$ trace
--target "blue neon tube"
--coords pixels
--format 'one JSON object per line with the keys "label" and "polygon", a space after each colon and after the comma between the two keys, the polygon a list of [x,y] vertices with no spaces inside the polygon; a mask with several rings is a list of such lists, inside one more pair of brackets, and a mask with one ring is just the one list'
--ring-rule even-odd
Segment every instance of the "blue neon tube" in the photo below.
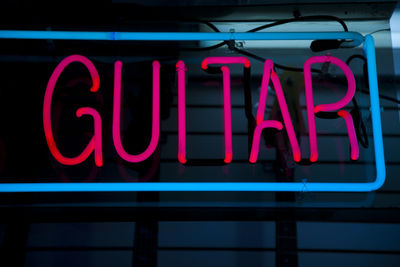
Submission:
{"label": "blue neon tube", "polygon": [[206,40],[210,41],[231,40],[308,40],[349,39],[353,39],[355,47],[363,43],[363,36],[355,32],[255,32],[235,33],[181,32],[88,32],[66,31],[16,31],[0,30],[0,39],[42,39],[65,40],[106,40],[110,41],[114,40],[123,41],[131,40],[166,41],[189,41]]}
{"label": "blue neon tube", "polygon": [[162,41],[183,40],[293,40],[336,39],[353,39],[355,47],[364,42],[363,50],[367,58],[368,76],[370,88],[370,98],[373,130],[374,146],[377,175],[375,181],[362,183],[338,183],[288,182],[276,183],[263,182],[211,183],[188,182],[132,183],[12,183],[0,184],[0,192],[79,192],[120,191],[294,191],[345,192],[366,192],[376,190],[383,185],[386,176],[381,124],[375,50],[373,37],[368,34],[365,38],[358,33],[350,32],[324,32],[278,33],[154,33],[112,32],[64,32],[42,31],[0,31],[0,38],[15,39],[47,39],[70,40],[158,40]]}

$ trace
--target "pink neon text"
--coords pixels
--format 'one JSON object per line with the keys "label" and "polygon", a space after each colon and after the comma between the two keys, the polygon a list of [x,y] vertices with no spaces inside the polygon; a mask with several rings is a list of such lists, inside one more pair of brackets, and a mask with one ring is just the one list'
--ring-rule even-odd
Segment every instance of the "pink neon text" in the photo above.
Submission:
{"label": "pink neon text", "polygon": [[[304,65],[305,90],[308,122],[310,149],[310,161],[315,162],[318,158],[318,152],[315,121],[315,114],[319,112],[330,112],[334,111],[345,120],[351,150],[350,156],[353,161],[359,158],[359,149],[352,116],[348,111],[342,110],[352,99],[355,93],[355,81],[354,76],[349,67],[340,59],[330,56],[315,56],[307,60]],[[74,157],[65,157],[58,149],[54,138],[51,121],[51,107],[54,90],[60,75],[69,64],[76,62],[83,64],[89,72],[92,82],[91,92],[97,92],[100,84],[99,75],[93,63],[85,57],[78,55],[72,55],[61,61],[52,74],[47,85],[44,99],[43,114],[43,123],[46,140],[51,153],[58,162],[65,165],[76,165],[86,160],[93,151],[96,166],[103,166],[102,145],[102,120],[99,112],[90,107],[79,108],[76,112],[77,118],[84,115],[93,117],[94,131],[92,139],[79,155]],[[262,130],[266,128],[274,128],[280,131],[284,128],[287,134],[293,154],[294,161],[298,163],[301,159],[301,153],[299,145],[279,78],[273,68],[273,61],[269,59],[265,61],[258,107],[256,117],[256,127],[254,131],[249,160],[252,164],[257,161]],[[122,145],[121,132],[121,81],[122,61],[116,61],[114,65],[114,90],[112,124],[112,137],[115,148],[119,156],[126,161],[135,163],[143,161],[150,157],[157,148],[160,135],[160,70],[161,66],[158,61],[154,61],[152,65],[153,72],[152,85],[152,131],[150,143],[142,153],[135,155],[129,154]],[[336,103],[321,104],[314,106],[311,72],[311,64],[329,62],[339,67],[345,74],[348,84],[346,95]],[[224,138],[225,152],[224,163],[230,163],[233,157],[232,146],[231,90],[230,71],[228,64],[242,64],[246,69],[251,67],[250,61],[244,57],[208,57],[202,61],[201,66],[205,71],[211,64],[219,64],[222,74],[223,86]],[[187,70],[184,61],[179,61],[176,65],[178,92],[178,161],[183,164],[187,163],[186,152],[186,118],[185,95],[186,89],[185,76]],[[284,123],[274,120],[264,120],[264,116],[267,99],[268,87],[270,79],[274,88]]]}

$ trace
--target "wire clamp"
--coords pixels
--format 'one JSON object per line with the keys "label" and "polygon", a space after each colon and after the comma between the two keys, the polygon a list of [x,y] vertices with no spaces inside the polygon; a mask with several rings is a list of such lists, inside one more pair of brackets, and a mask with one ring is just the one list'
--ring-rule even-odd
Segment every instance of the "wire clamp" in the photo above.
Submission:
{"label": "wire clamp", "polygon": [[307,179],[302,179],[302,182],[303,186],[301,192],[304,193],[309,192],[309,190],[307,188]]}
{"label": "wire clamp", "polygon": [[232,28],[229,30],[230,34],[229,40],[232,41],[234,41],[236,39],[235,36],[235,29]]}

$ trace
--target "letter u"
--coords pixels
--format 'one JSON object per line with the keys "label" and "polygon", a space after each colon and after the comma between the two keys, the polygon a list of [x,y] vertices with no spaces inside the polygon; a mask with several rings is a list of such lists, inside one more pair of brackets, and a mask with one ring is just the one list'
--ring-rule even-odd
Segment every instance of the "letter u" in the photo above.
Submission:
{"label": "letter u", "polygon": [[114,91],[113,110],[112,133],[114,145],[118,154],[126,161],[134,163],[143,161],[150,157],[155,150],[158,144],[160,131],[160,64],[157,60],[153,62],[153,80],[152,113],[152,134],[150,143],[146,150],[140,154],[136,155],[132,155],[126,152],[122,144],[120,131],[121,131],[120,125],[121,103],[121,79],[122,61],[115,61],[114,78]]}

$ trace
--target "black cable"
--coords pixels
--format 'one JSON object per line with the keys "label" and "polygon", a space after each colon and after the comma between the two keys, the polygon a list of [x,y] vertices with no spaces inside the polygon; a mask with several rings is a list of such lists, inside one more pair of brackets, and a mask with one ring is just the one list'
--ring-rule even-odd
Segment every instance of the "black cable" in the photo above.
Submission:
{"label": "black cable", "polygon": [[[267,60],[259,56],[244,50],[239,49],[235,47],[231,48],[238,53],[242,54],[257,60],[264,63]],[[290,67],[274,63],[274,67],[276,67],[276,68],[288,71],[299,72],[303,72],[303,70],[302,68]],[[322,71],[317,69],[311,69],[312,72],[318,73],[322,73]]]}
{"label": "black cable", "polygon": [[228,42],[225,41],[221,42],[217,44],[211,46],[205,47],[201,47],[185,48],[181,48],[181,50],[186,51],[206,51],[215,49],[223,46],[227,44],[227,43]]}
{"label": "black cable", "polygon": [[[367,64],[367,59],[362,55],[354,54],[356,55],[353,55],[346,60],[346,64],[349,65],[349,64],[352,60],[357,58],[363,60],[365,65]],[[392,97],[380,94],[379,93],[379,98],[380,98],[396,103],[396,104],[400,104],[400,100],[397,99]],[[359,91],[364,94],[368,94],[369,96],[369,90],[361,89]],[[365,80],[368,81],[368,77],[365,77]],[[364,75],[366,75],[366,73],[364,70]],[[368,89],[368,86],[367,87]]]}
{"label": "black cable", "polygon": [[[353,123],[355,128],[357,139],[364,148],[368,148],[369,147],[369,143],[368,136],[366,129],[357,100],[353,96],[352,100],[352,104],[353,102],[354,109],[350,112],[353,118]],[[351,56],[346,60],[346,65],[349,65],[352,60],[355,59],[361,59],[363,62],[363,74],[365,83],[368,88],[368,86],[367,71],[366,67],[367,61],[365,57],[361,55],[355,54]],[[356,88],[356,92],[360,91],[357,86]]]}
{"label": "black cable", "polygon": [[[354,108],[351,112],[354,122],[357,139],[364,148],[369,148],[369,141],[365,125],[361,115],[360,109],[358,105],[357,101],[354,97],[352,100]],[[252,29],[246,32],[256,32],[268,28],[288,23],[301,21],[318,20],[334,20],[339,22],[342,26],[344,31],[348,32],[347,26],[342,19],[332,16],[305,16],[307,17],[302,17],[277,21],[276,22],[260,26]],[[233,40],[233,44],[225,41],[212,46],[200,48],[188,49],[185,50],[198,51],[203,51],[215,49],[223,46],[228,45],[230,49],[238,53],[255,59],[264,63],[266,59],[254,54],[236,47]],[[328,43],[331,47],[326,48],[325,40],[318,40],[313,42],[310,48],[314,51],[320,51],[322,46],[322,50],[329,49],[338,48],[344,40],[337,40],[336,44],[332,45]],[[363,74],[367,88],[369,88],[367,73],[367,61],[364,56],[355,54],[351,56],[345,61],[348,66],[352,60],[357,58],[363,60],[364,63],[363,68]],[[302,72],[303,68],[290,67],[274,63],[274,68],[277,68],[288,71]],[[391,97],[379,94],[379,98],[394,102],[400,104],[399,100]],[[356,88],[356,91],[369,95],[369,90],[361,89]],[[211,23],[207,23],[208,26],[216,31],[220,31]],[[391,29],[380,29],[369,34],[373,34],[382,31],[386,31]],[[323,72],[317,69],[311,69],[312,72],[321,73]],[[323,45],[319,43],[324,42]],[[337,115],[335,112],[333,115]],[[332,116],[333,119],[336,116]]]}
{"label": "black cable", "polygon": [[[218,44],[207,47],[195,48],[182,48],[182,50],[189,51],[203,51],[212,50],[221,47],[227,43],[224,41],[219,43]],[[184,21],[192,21],[204,24],[206,25],[215,32],[220,32],[220,31],[215,25],[210,22],[201,20],[198,20],[184,19]]]}
{"label": "black cable", "polygon": [[[395,98],[380,94],[379,93],[379,98],[387,100],[395,103],[400,105],[400,100],[399,100]],[[368,94],[369,96],[369,91],[364,89],[361,89],[360,92],[364,94]]]}
{"label": "black cable", "polygon": [[198,19],[189,18],[187,17],[171,18],[167,16],[161,16],[159,20],[157,21],[161,22],[159,21],[172,22],[170,21],[179,22],[191,22],[203,24],[209,27],[212,31],[216,32],[220,32],[220,30],[212,23],[211,22]]}
{"label": "black cable", "polygon": [[[255,32],[268,28],[273,27],[284,24],[301,21],[312,21],[333,20],[339,22],[342,26],[345,32],[349,31],[348,30],[347,26],[344,22],[344,21],[339,18],[333,16],[325,15],[319,15],[315,16],[306,16],[290,19],[281,20],[254,28],[246,32]],[[212,50],[220,47],[228,43],[224,41],[215,45],[207,47],[197,48],[182,48],[182,50],[191,51],[203,51]],[[220,32],[218,28],[213,24],[209,22],[198,20],[197,22],[205,24],[210,27],[210,28],[216,32]]]}
{"label": "black cable", "polygon": [[389,28],[385,28],[387,29],[381,29],[374,31],[370,33],[368,33],[369,35],[374,34],[378,32],[386,31],[390,31],[392,29]]}
{"label": "black cable", "polygon": [[[317,20],[331,20],[338,21],[342,26],[345,32],[349,31],[344,21],[334,16],[322,15],[317,16],[307,16],[290,19],[282,20],[272,23],[260,26],[256,28],[250,30],[247,32],[255,32],[263,29],[280,25],[288,23],[300,21]],[[223,46],[229,43],[225,41],[215,45],[207,47],[197,48],[183,48],[183,50],[196,51],[205,51],[215,49]],[[241,54],[246,55],[259,61],[265,62],[265,59],[261,57],[244,50],[239,49],[231,45],[231,49]],[[290,67],[274,63],[275,67],[283,70],[299,72],[304,70],[300,68]],[[379,94],[379,98],[381,98],[395,103],[400,104],[400,100],[385,95]],[[353,55],[346,60],[347,66],[353,59],[357,58],[361,59],[366,63],[367,62],[364,56],[360,55]],[[220,32],[216,26],[209,22],[205,21],[197,20],[197,22],[202,23],[208,26],[216,32]],[[369,95],[369,91],[361,88],[360,92]],[[371,34],[382,31],[386,31],[391,29],[380,29],[369,34]],[[312,72],[318,73],[322,73],[319,69],[311,69]],[[196,21],[195,19],[190,21]]]}
{"label": "black cable", "polygon": [[[369,142],[367,133],[365,125],[362,119],[361,113],[357,102],[355,98],[351,99],[355,108],[351,111],[352,116],[354,120],[354,124],[357,137],[358,140],[363,147],[368,148],[369,146]],[[233,47],[233,50],[239,53],[255,59],[262,62],[265,62],[265,59],[259,56],[243,50]],[[337,112],[323,112],[325,113],[316,114],[317,117],[326,118],[331,119],[338,118]],[[274,64],[274,67],[290,71],[303,71],[303,69],[299,68],[290,67],[284,66],[278,64]],[[358,58],[363,59],[366,65],[366,60],[363,56],[359,55],[353,55],[347,59],[346,64],[348,65],[353,59]],[[323,73],[319,70],[315,69],[311,69],[312,72]]]}
{"label": "black cable", "polygon": [[349,32],[347,26],[344,22],[344,21],[339,18],[333,16],[325,15],[318,15],[316,16],[304,16],[296,18],[290,19],[279,20],[279,21],[272,23],[263,25],[255,28],[248,31],[246,32],[255,32],[271,27],[293,22],[306,21],[314,21],[333,20],[339,22],[342,26],[345,32]]}
{"label": "black cable", "polygon": [[346,60],[346,64],[349,65],[349,64],[352,60],[357,58],[363,60],[365,65],[367,63],[366,59],[363,55],[355,54],[351,56]]}
{"label": "black cable", "polygon": [[220,31],[215,25],[210,22],[201,20],[193,20],[196,22],[201,23],[206,25],[210,28],[215,32],[220,32]]}

